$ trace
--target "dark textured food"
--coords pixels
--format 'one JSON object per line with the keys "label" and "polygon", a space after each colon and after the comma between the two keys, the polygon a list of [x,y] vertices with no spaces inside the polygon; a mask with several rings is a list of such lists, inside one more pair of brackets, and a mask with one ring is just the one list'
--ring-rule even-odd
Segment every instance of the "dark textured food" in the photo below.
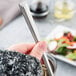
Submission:
{"label": "dark textured food", "polygon": [[0,76],[42,76],[42,68],[40,63],[39,60],[34,57],[30,56],[31,55],[26,55],[16,52],[9,51],[5,50],[5,51],[0,50]]}

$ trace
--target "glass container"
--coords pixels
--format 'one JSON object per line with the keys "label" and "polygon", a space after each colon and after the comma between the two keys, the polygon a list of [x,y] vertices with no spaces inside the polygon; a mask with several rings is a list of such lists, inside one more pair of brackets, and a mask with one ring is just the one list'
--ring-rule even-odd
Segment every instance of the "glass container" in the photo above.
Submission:
{"label": "glass container", "polygon": [[57,0],[55,4],[54,14],[55,18],[60,19],[65,19],[63,20],[71,19],[74,15],[75,11],[74,7],[74,3],[73,0]]}

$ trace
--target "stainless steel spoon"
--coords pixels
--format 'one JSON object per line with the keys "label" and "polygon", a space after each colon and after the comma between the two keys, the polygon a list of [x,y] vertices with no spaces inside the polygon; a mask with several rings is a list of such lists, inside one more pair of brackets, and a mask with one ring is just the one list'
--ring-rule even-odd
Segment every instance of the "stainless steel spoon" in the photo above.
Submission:
{"label": "stainless steel spoon", "polygon": [[[38,30],[33,19],[31,14],[29,10],[29,8],[25,0],[24,2],[20,3],[19,7],[20,6],[21,13],[22,12],[28,26],[33,37],[36,43],[41,40],[40,37],[39,32],[38,34]],[[50,65],[49,60],[48,62],[48,58],[45,52],[43,55],[43,58],[45,65],[47,68],[49,76],[54,76],[54,74]]]}

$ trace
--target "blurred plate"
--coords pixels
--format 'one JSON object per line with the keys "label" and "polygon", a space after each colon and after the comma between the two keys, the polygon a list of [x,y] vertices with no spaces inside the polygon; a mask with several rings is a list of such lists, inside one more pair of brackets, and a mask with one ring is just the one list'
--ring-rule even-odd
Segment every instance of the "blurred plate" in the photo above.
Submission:
{"label": "blurred plate", "polygon": [[[57,26],[45,39],[45,41],[49,41],[49,40],[54,38],[58,38],[64,34],[62,33],[69,31],[70,32],[75,36],[76,35],[76,31],[71,29],[67,27],[64,27],[64,25],[62,26]],[[65,62],[70,64],[74,66],[76,66],[76,62],[74,61],[69,60],[63,56],[61,55],[56,55],[52,54],[53,58],[54,56],[55,58]]]}

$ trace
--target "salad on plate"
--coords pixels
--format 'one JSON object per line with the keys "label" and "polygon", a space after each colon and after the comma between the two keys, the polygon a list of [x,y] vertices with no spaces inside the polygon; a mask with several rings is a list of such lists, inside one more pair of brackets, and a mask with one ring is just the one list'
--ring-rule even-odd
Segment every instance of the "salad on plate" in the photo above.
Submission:
{"label": "salad on plate", "polygon": [[63,56],[69,60],[74,61],[76,61],[76,36],[75,36],[69,31],[65,32],[62,34],[63,35],[58,38],[49,39],[48,42],[48,47],[50,51],[51,52],[56,55],[60,55]]}

